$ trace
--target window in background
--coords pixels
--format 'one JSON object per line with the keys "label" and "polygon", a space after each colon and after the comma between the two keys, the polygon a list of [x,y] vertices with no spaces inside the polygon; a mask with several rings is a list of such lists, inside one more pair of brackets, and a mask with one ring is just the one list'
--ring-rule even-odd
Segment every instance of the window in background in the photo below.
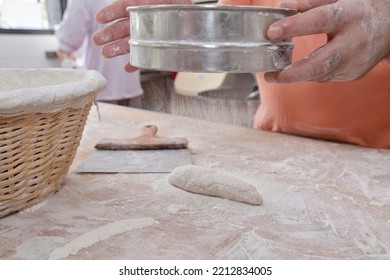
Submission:
{"label": "window in background", "polygon": [[11,33],[14,31],[33,31],[31,30],[40,31],[53,31],[54,27],[61,21],[63,12],[66,7],[66,0],[0,0],[0,31],[9,31],[6,33]]}

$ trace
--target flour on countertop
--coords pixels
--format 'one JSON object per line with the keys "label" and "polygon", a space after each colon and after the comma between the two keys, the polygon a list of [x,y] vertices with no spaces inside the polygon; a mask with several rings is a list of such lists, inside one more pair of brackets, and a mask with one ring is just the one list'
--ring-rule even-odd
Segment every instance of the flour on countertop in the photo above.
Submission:
{"label": "flour on countertop", "polygon": [[47,204],[48,200],[43,200],[43,201],[37,204],[22,211],[20,212],[23,213],[31,213],[36,211],[43,207]]}
{"label": "flour on countertop", "polygon": [[80,236],[66,244],[62,247],[56,249],[49,255],[49,259],[62,259],[75,254],[80,250],[91,246],[98,242],[105,240],[113,236],[137,229],[141,229],[159,223],[155,220],[151,218],[141,218],[137,219],[131,219],[116,221],[94,229]]}
{"label": "flour on countertop", "polygon": [[168,208],[168,212],[172,214],[176,214],[180,212],[182,210],[188,210],[188,206],[185,204],[176,204],[174,205],[169,205]]}

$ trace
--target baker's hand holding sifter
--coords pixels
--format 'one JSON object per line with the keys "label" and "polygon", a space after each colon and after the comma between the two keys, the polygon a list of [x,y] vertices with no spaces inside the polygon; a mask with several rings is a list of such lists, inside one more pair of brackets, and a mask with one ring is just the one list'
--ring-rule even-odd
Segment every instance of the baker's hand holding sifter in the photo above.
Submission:
{"label": "baker's hand holding sifter", "polygon": [[[390,1],[362,0],[318,0],[314,1],[292,0],[278,1],[281,6],[294,9],[301,13],[279,21],[270,26],[267,33],[270,40],[278,40],[311,34],[327,33],[329,42],[305,58],[293,64],[282,71],[266,74],[266,79],[271,82],[323,81],[346,80],[353,80],[362,77],[375,65],[383,59],[390,56],[390,37],[388,31],[390,27],[390,21],[388,15],[390,11]],[[130,36],[129,17],[126,8],[130,6],[168,4],[190,4],[191,0],[119,0],[106,7],[96,14],[97,22],[112,24],[94,34],[93,41],[98,45],[103,45],[102,54],[106,57],[112,57],[129,53],[129,46],[128,41]],[[252,0],[220,0],[219,4],[254,5],[265,5],[276,1]],[[126,72],[136,69],[128,63],[125,67]]]}
{"label": "baker's hand holding sifter", "polygon": [[390,1],[364,0],[317,0],[313,1],[301,0],[282,0],[279,5],[298,10],[299,14],[282,20],[270,26],[268,33],[270,40],[278,40],[300,36],[323,33],[327,35],[328,41],[323,47],[319,48],[303,59],[289,66],[279,73],[266,73],[266,80],[270,82],[281,82],[286,83],[304,81],[348,81],[358,79],[365,75],[377,64],[386,57],[390,59]]}

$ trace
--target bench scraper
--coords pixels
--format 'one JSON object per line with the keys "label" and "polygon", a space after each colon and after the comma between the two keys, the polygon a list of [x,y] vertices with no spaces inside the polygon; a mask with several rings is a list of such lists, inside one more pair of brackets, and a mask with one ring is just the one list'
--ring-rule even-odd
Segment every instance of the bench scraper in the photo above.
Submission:
{"label": "bench scraper", "polygon": [[153,125],[147,125],[142,128],[142,134],[138,137],[126,139],[104,139],[95,145],[96,150],[84,161],[77,171],[81,173],[169,173],[179,166],[192,164],[188,149],[188,143],[187,139],[183,137],[179,138],[164,138],[156,137],[157,131],[157,126]]}

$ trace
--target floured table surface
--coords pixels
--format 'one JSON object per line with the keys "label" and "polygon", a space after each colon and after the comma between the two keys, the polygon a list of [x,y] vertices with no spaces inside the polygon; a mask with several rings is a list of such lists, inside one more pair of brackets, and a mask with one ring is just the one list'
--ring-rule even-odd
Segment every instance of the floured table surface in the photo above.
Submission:
{"label": "floured table surface", "polygon": [[[100,103],[101,122],[96,109],[92,108],[76,158],[61,190],[52,197],[29,209],[0,219],[0,258],[5,259],[283,259],[390,259],[390,150],[370,149],[261,131]],[[187,137],[193,164],[217,168],[254,185],[263,197],[263,205],[255,206],[229,200],[190,193],[167,184],[167,174],[78,174],[76,169],[94,149],[95,143],[103,137],[136,137],[141,126],[154,123],[159,127],[158,136]]]}

